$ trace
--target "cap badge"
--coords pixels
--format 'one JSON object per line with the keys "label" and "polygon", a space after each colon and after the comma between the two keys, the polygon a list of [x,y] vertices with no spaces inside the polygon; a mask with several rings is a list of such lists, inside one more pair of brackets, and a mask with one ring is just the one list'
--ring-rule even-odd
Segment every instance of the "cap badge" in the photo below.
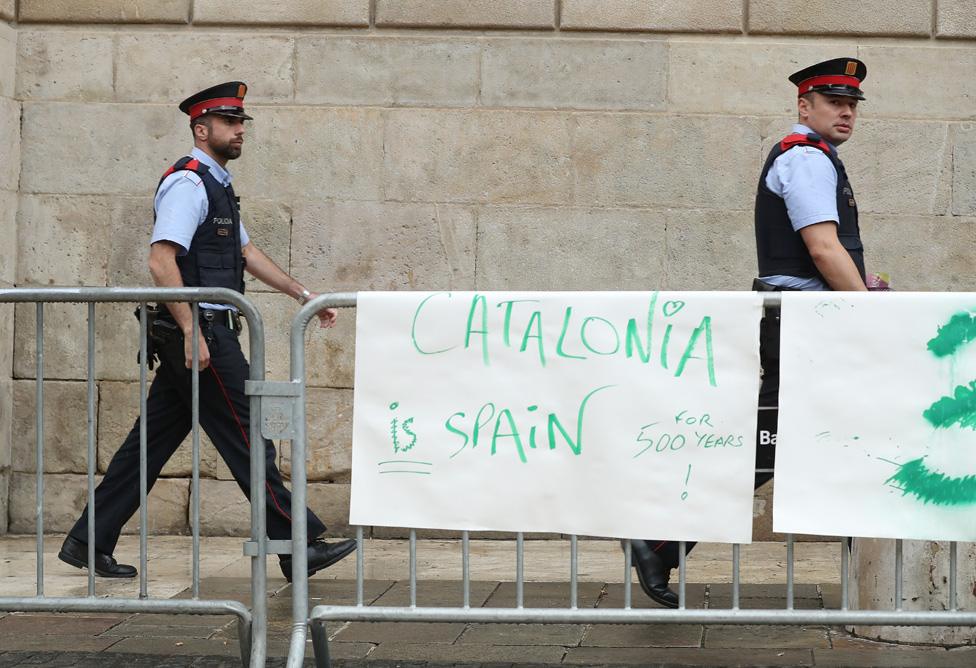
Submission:
{"label": "cap badge", "polygon": [[848,76],[854,76],[857,71],[857,63],[853,61],[847,61],[845,69],[845,74]]}

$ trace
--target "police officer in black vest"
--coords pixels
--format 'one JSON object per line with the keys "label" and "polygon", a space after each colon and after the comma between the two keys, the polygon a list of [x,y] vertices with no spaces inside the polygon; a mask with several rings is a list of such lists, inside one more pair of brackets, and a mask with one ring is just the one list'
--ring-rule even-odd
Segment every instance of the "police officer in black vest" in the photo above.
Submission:
{"label": "police officer in black vest", "polygon": [[[244,293],[244,269],[263,282],[303,303],[316,296],[281,269],[247,238],[226,164],[241,155],[248,117],[243,102],[247,88],[243,82],[229,82],[206,89],[181,102],[180,109],[189,116],[195,146],[189,155],[178,160],[163,176],[157,188],[154,208],[155,218],[148,265],[157,287],[224,287]],[[148,484],[151,488],[164,465],[191,430],[192,336],[199,340],[200,422],[246,496],[250,497],[249,399],[243,390],[250,371],[239,342],[240,320],[235,308],[225,304],[200,304],[199,330],[192,331],[192,314],[188,303],[171,303],[161,308],[151,327],[160,363],[147,397]],[[125,578],[136,576],[136,568],[118,563],[112,556],[123,526],[139,507],[139,419],[112,460],[95,494],[95,571],[99,576]],[[275,447],[266,440],[267,533],[271,539],[291,539],[292,496],[284,486],[275,461]],[[328,543],[317,538],[327,529],[311,511],[306,509],[308,526],[308,570],[310,575],[340,560],[355,549],[355,540]],[[64,541],[58,558],[78,568],[87,568],[87,507]],[[321,327],[333,327],[337,314],[333,308],[318,312]],[[291,555],[280,556],[282,573],[291,581]]]}
{"label": "police officer in black vest", "polygon": [[[791,133],[771,149],[760,176],[755,204],[755,225],[759,273],[753,288],[760,291],[811,290],[866,291],[864,261],[854,192],[836,149],[851,137],[857,116],[859,101],[865,99],[860,84],[866,77],[866,65],[855,58],[837,58],[813,65],[791,75],[789,80],[798,87],[798,120]],[[673,541],[631,540],[632,552],[641,587],[651,599],[667,607],[678,607],[678,597],[668,586],[671,570],[679,566],[679,544]],[[761,326],[760,353],[763,371],[759,406],[778,406],[779,369],[779,309],[767,308]],[[776,433],[776,410],[759,411],[757,442],[757,469],[773,469]],[[757,488],[773,477],[769,472],[756,472],[755,483]]]}

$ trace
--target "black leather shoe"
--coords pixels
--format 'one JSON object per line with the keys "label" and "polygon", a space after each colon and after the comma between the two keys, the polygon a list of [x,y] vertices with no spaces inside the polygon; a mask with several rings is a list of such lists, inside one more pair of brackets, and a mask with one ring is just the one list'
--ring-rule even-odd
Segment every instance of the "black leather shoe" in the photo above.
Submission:
{"label": "black leather shoe", "polygon": [[670,570],[644,540],[630,540],[632,560],[633,565],[636,569],[641,589],[655,602],[665,607],[672,608],[679,608],[679,596],[668,587]]}
{"label": "black leather shoe", "polygon": [[[111,555],[105,554],[96,550],[94,561],[95,574],[99,576],[114,578],[134,578],[137,574],[137,569],[131,565],[119,564]],[[61,561],[78,568],[84,569],[88,567],[88,544],[80,541],[69,535],[65,539],[59,552],[58,557]]]}
{"label": "black leather shoe", "polygon": [[[356,549],[356,540],[349,539],[330,544],[321,540],[314,541],[307,546],[307,555],[308,575],[311,576],[319,571],[332,565],[348,555]],[[280,567],[285,578],[288,582],[292,582],[292,555],[281,555],[280,560]]]}

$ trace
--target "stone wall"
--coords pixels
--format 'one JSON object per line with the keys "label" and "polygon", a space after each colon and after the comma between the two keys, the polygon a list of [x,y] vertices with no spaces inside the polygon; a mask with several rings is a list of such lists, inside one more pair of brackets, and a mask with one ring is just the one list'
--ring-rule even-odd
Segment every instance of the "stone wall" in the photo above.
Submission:
{"label": "stone wall", "polygon": [[[232,165],[249,232],[274,259],[310,286],[322,290],[419,289],[745,289],[755,270],[751,201],[765,151],[789,129],[796,103],[787,74],[820,59],[852,54],[868,62],[867,100],[855,137],[842,151],[857,189],[870,270],[889,272],[899,290],[973,290],[976,240],[976,16],[970,0],[835,1],[765,0],[491,0],[18,0],[0,0],[0,16],[17,21],[0,29],[0,150],[14,155],[0,167],[0,230],[10,239],[18,194],[16,271],[9,244],[1,246],[4,285],[148,285],[145,263],[153,189],[161,172],[190,146],[190,134],[175,102],[201,87],[237,77],[250,83],[247,108],[255,116],[242,159]],[[349,310],[334,333],[309,335],[310,478],[313,507],[343,531],[348,499],[355,313]],[[66,508],[53,510],[48,527],[62,531],[84,495],[85,320],[83,307],[50,307],[45,365],[50,406],[47,468]],[[0,321],[0,407],[13,405],[16,445],[0,430],[0,487],[6,482],[4,458],[12,459],[11,529],[29,531],[34,507],[20,498],[31,488],[35,312],[27,306]],[[98,458],[100,473],[137,413],[136,323],[126,307],[99,307],[97,320]],[[205,447],[201,496],[207,533],[241,533],[247,514],[219,457]],[[251,283],[251,295],[265,316],[270,378],[287,377],[287,327],[296,305]],[[154,514],[157,530],[187,531],[188,459],[185,450],[167,467]],[[769,536],[768,489],[756,499],[757,537]],[[11,322],[15,333],[12,373],[9,359]],[[283,471],[291,470],[288,449],[281,453]]]}
{"label": "stone wall", "polygon": [[[15,97],[17,50],[17,32],[9,23],[14,17],[14,0],[0,0],[0,288],[12,287],[15,279],[17,194],[21,159],[20,152],[20,125],[21,107]],[[6,532],[8,523],[8,492],[11,468],[12,407],[13,309],[12,305],[0,305],[0,534]]]}

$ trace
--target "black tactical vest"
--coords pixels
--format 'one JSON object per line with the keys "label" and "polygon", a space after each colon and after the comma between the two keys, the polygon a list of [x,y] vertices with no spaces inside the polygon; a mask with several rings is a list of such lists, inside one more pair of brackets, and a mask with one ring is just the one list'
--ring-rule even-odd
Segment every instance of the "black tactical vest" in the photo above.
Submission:
{"label": "black tactical vest", "polygon": [[816,267],[799,232],[794,230],[789,218],[785,200],[772,192],[766,185],[767,175],[777,157],[795,146],[812,146],[821,150],[829,157],[838,174],[836,197],[839,220],[838,231],[839,240],[854,262],[863,280],[865,273],[862,243],[859,234],[858,213],[853,191],[843,164],[831,146],[818,135],[812,134],[794,134],[786,137],[771,150],[760,176],[755,204],[755,229],[760,277],[778,275],[823,279]]}
{"label": "black tactical vest", "polygon": [[208,211],[204,220],[198,227],[192,239],[187,254],[176,258],[184,285],[188,287],[223,287],[244,293],[244,260],[241,248],[240,229],[240,217],[237,198],[231,186],[224,187],[210,174],[208,166],[190,157],[182,157],[161,178],[156,190],[168,176],[177,171],[191,170],[200,176],[205,187],[208,201]]}

